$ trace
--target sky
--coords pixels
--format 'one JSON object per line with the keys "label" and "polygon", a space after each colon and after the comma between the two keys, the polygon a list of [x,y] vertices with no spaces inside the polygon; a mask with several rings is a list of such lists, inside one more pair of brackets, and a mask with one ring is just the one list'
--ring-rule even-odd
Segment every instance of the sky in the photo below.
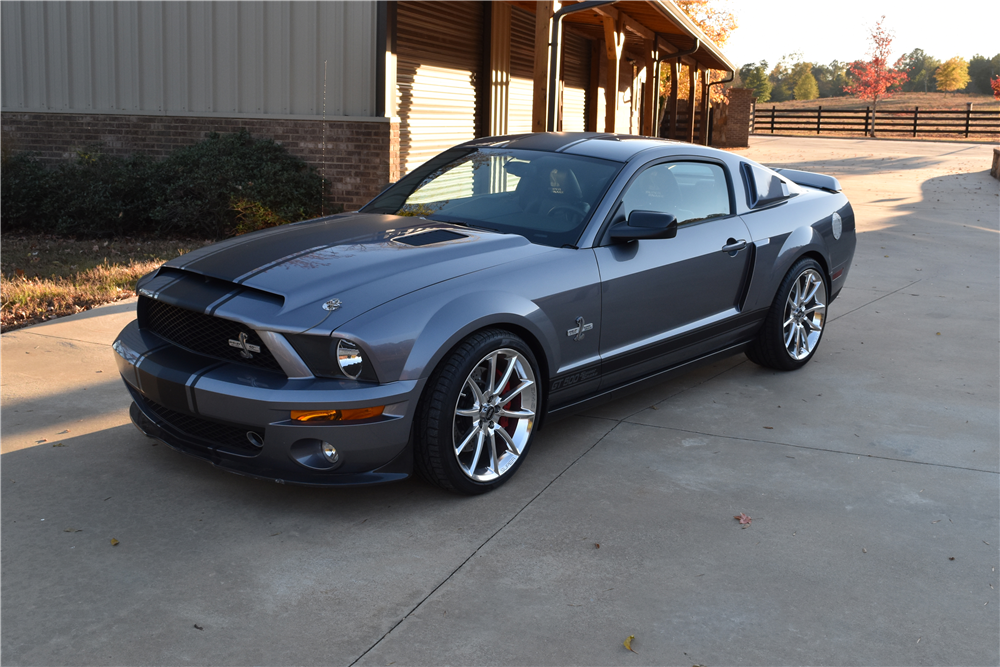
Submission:
{"label": "sky", "polygon": [[917,0],[835,0],[826,2],[777,0],[728,0],[728,8],[736,14],[739,24],[722,51],[737,67],[765,59],[771,68],[785,55],[801,51],[803,61],[826,65],[833,60],[845,62],[866,58],[870,28],[885,14],[884,26],[896,32],[892,47],[892,60],[917,48],[942,61],[958,55],[968,60],[977,53],[989,58],[1000,52],[1000,0],[953,0],[948,3],[921,2]]}

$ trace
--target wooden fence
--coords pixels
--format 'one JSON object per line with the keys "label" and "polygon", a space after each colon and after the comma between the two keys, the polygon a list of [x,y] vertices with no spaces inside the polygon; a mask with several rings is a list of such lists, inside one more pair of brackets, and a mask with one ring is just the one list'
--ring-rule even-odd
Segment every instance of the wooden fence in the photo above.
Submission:
{"label": "wooden fence", "polygon": [[973,110],[969,104],[965,110],[888,109],[873,113],[870,107],[863,109],[826,109],[822,107],[807,109],[784,109],[755,107],[751,122],[751,134],[771,134],[791,131],[815,133],[849,133],[870,136],[889,134],[904,134],[916,137],[920,134],[938,134],[963,135],[966,139],[971,135],[1000,134],[1000,110]]}

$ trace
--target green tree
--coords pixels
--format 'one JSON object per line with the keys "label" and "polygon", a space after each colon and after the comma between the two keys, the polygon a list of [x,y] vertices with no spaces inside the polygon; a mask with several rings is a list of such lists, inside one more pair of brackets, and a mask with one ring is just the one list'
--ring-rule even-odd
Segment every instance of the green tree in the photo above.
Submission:
{"label": "green tree", "polygon": [[969,62],[968,73],[970,77],[970,82],[967,88],[967,92],[986,94],[992,93],[991,84],[991,79],[1000,74],[1000,53],[990,58],[977,54]]}
{"label": "green tree", "polygon": [[754,90],[754,94],[758,102],[763,103],[770,100],[772,87],[767,74],[767,62],[762,60],[760,63],[750,63],[745,65],[740,69],[739,74],[744,86]]}
{"label": "green tree", "polygon": [[772,87],[771,94],[771,101],[776,102],[781,102],[789,100],[793,98],[793,94],[794,82],[791,76],[792,70],[788,63],[793,58],[799,59],[802,54],[795,53],[790,55],[785,55],[771,71],[768,77]]}
{"label": "green tree", "polygon": [[932,92],[936,90],[934,79],[934,73],[940,65],[940,61],[926,53],[922,49],[918,48],[901,57],[895,65],[896,69],[905,72],[908,80],[902,84],[902,90],[906,92]]}
{"label": "green tree", "polygon": [[819,94],[816,80],[810,72],[805,72],[797,81],[794,88],[794,95],[796,100],[812,100],[817,98]]}
{"label": "green tree", "polygon": [[963,58],[956,56],[944,62],[935,72],[935,79],[939,90],[949,92],[964,89],[970,80],[968,69],[969,65]]}

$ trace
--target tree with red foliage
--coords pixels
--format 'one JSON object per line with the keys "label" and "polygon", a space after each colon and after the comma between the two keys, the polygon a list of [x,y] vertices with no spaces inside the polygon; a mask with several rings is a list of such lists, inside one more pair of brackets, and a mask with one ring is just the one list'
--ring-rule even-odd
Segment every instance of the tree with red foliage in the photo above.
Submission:
{"label": "tree with red foliage", "polygon": [[1000,76],[996,77],[998,78],[991,79],[991,86],[995,99],[1000,100]]}
{"label": "tree with red foliage", "polygon": [[[906,73],[900,70],[902,58],[891,67],[888,65],[891,52],[891,44],[895,35],[892,31],[882,27],[886,16],[882,16],[872,29],[869,37],[870,47],[867,55],[872,59],[865,61],[856,61],[849,66],[854,82],[844,88],[845,92],[859,98],[873,101],[872,128],[879,100],[890,97],[894,89],[908,79]],[[874,128],[870,136],[875,137]]]}

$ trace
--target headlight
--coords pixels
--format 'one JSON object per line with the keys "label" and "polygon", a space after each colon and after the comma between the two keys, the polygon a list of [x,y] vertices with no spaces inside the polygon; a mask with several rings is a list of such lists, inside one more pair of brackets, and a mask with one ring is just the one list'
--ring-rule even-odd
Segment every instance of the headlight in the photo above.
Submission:
{"label": "headlight", "polygon": [[344,374],[351,379],[358,379],[362,371],[364,359],[361,350],[353,342],[343,339],[341,339],[337,347],[337,362],[340,369]]}
{"label": "headlight", "polygon": [[321,377],[344,378],[366,382],[378,382],[368,351],[360,344],[346,339],[336,337],[286,334],[286,338],[315,376]]}

